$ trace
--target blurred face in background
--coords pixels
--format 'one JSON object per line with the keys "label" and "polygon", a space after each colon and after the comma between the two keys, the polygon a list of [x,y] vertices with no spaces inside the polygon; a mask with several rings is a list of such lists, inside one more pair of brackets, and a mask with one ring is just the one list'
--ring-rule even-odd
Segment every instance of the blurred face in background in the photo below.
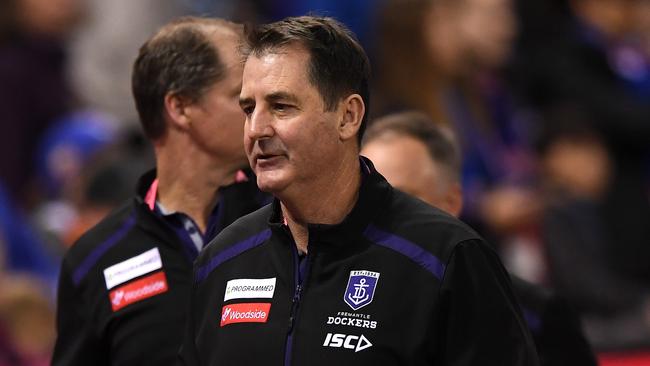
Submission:
{"label": "blurred face in background", "polygon": [[22,365],[39,365],[47,363],[56,337],[55,326],[55,314],[47,296],[48,292],[41,283],[26,275],[13,275],[6,275],[0,279],[0,317],[3,321],[3,329],[6,339],[10,339],[13,350],[19,355],[21,360],[30,360],[26,363],[18,363]]}
{"label": "blurred face in background", "polygon": [[650,58],[650,0],[641,0],[635,2],[634,9],[634,21],[635,31],[640,41],[641,46],[646,56]]}
{"label": "blurred face in background", "polygon": [[204,151],[217,157],[221,160],[242,165],[246,165],[246,157],[242,141],[244,121],[245,117],[239,106],[239,93],[241,89],[241,81],[243,69],[237,49],[239,38],[236,34],[229,31],[222,31],[228,33],[219,35],[218,42],[219,55],[224,66],[225,76],[219,80],[201,96],[199,100],[193,104],[189,113],[192,121],[188,132],[199,147]]}
{"label": "blurred face in background", "polygon": [[598,139],[587,137],[582,138],[566,137],[558,137],[550,146],[542,158],[542,164],[547,181],[552,184],[575,197],[594,200],[599,200],[608,188],[612,169],[609,154],[604,146]]}
{"label": "blurred face in background", "polygon": [[463,47],[462,40],[459,34],[456,23],[459,17],[458,8],[448,1],[441,1],[439,2],[433,2],[423,20],[423,40],[427,48],[427,53],[431,62],[435,67],[441,76],[453,76],[459,73],[463,68]]}
{"label": "blurred face in background", "polygon": [[517,30],[516,20],[511,0],[461,0],[457,6],[461,7],[458,25],[460,35],[464,40],[467,52],[478,66],[491,68],[503,65],[511,53],[513,43]]}
{"label": "blurred face in background", "polygon": [[619,38],[624,36],[630,32],[634,27],[634,23],[635,12],[639,10],[635,7],[648,0],[571,0],[570,4],[574,14],[583,21],[599,30],[610,38]]}
{"label": "blurred face in background", "polygon": [[14,1],[17,21],[20,28],[25,32],[59,38],[67,36],[70,32],[77,24],[83,16],[85,12],[85,1],[81,0],[1,0],[4,1]]}
{"label": "blurred face in background", "polygon": [[452,77],[466,75],[474,71],[489,68],[497,68],[505,62],[510,54],[517,29],[512,0],[442,0],[432,4],[423,24],[424,37],[432,62],[444,73]]}
{"label": "blurred face in background", "polygon": [[459,215],[462,208],[462,201],[460,184],[452,178],[442,165],[435,162],[431,157],[425,144],[415,138],[392,132],[387,132],[365,143],[360,155],[368,157],[374,164],[378,172],[382,174],[391,185],[455,216]]}

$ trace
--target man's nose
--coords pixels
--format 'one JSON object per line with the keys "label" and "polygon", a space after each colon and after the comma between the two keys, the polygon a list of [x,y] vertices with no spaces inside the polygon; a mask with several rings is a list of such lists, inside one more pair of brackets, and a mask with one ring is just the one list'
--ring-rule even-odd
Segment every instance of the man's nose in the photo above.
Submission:
{"label": "man's nose", "polygon": [[274,133],[272,122],[272,116],[268,112],[263,109],[256,109],[250,116],[247,124],[246,133],[250,139],[257,140],[271,137]]}

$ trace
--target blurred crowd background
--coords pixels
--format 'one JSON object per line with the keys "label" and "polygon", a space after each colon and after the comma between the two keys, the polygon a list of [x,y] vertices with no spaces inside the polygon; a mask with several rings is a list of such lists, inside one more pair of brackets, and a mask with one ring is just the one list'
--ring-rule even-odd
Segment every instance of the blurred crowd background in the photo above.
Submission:
{"label": "blurred crowd background", "polygon": [[136,178],[153,164],[151,148],[141,134],[130,90],[131,66],[140,45],[162,24],[181,15],[219,16],[242,22],[265,22],[310,12],[336,17],[356,33],[371,57],[374,78],[370,113],[373,119],[395,111],[416,109],[454,131],[462,149],[462,185],[466,196],[462,216],[494,245],[509,270],[527,280],[555,290],[580,314],[585,332],[596,352],[650,351],[650,0],[93,0],[1,0],[0,13],[0,365],[48,365],[54,334],[53,304],[60,256],[81,234],[132,193]]}

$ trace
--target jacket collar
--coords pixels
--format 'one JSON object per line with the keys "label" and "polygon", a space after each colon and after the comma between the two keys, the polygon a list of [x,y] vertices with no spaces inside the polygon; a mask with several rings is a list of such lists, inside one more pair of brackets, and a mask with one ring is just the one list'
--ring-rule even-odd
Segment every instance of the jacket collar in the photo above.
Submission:
{"label": "jacket collar", "polygon": [[145,199],[153,182],[155,181],[157,176],[156,169],[152,169],[147,172],[141,176],[137,183],[136,188],[136,194],[135,199],[138,204],[146,204]]}
{"label": "jacket collar", "polygon": [[[260,207],[268,197],[261,195],[255,184],[256,178],[250,170],[239,172],[237,178],[233,184],[219,188],[221,196],[220,201],[213,211],[208,225],[207,232],[203,235],[208,239],[213,238],[225,226],[229,224],[237,218]],[[192,261],[197,254],[193,251],[194,243],[184,233],[184,228],[177,228],[176,221],[152,209],[151,198],[155,201],[155,197],[150,197],[152,185],[156,180],[156,170],[152,169],[139,178],[136,188],[136,194],[134,198],[135,211],[138,218],[137,223],[143,229],[168,241],[172,238],[179,238],[183,243],[185,252]]]}
{"label": "jacket collar", "polygon": [[[163,220],[154,213],[146,202],[145,198],[152,184],[156,178],[156,170],[152,169],[141,176],[136,186],[136,194],[133,200],[134,210],[136,214],[136,224],[146,231],[155,236],[160,240],[172,246],[176,241],[170,239],[176,237],[176,233],[172,230],[170,226],[165,224]],[[189,252],[184,253],[190,258],[192,257]]]}
{"label": "jacket collar", "polygon": [[[147,201],[147,196],[153,183],[156,181],[157,173],[156,169],[151,169],[140,177],[136,186],[136,202],[139,204],[143,204],[149,206],[150,202]],[[256,178],[254,174],[249,168],[245,170],[241,170],[237,172],[235,182],[230,185],[219,188],[219,191],[231,190],[234,188],[239,188],[243,186],[250,186],[255,184]],[[262,194],[258,194],[259,197],[254,197],[261,203],[268,202],[266,199],[266,195]]]}
{"label": "jacket collar", "polygon": [[[326,251],[330,248],[336,248],[360,237],[367,226],[380,213],[392,194],[392,188],[385,179],[378,173],[369,159],[360,156],[360,161],[362,178],[357,201],[351,211],[341,223],[331,225],[314,223],[308,225],[310,250],[316,249]],[[280,202],[276,197],[273,202],[271,215],[267,223],[276,230],[284,227],[284,222]]]}

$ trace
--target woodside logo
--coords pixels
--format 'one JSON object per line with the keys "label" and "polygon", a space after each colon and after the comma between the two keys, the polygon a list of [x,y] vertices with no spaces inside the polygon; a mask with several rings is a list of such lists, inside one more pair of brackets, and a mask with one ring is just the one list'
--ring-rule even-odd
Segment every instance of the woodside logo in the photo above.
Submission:
{"label": "woodside logo", "polygon": [[240,323],[267,323],[271,305],[270,303],[242,303],[240,304],[232,304],[224,306],[222,309],[220,326],[222,327],[229,324]]}
{"label": "woodside logo", "polygon": [[110,292],[109,296],[113,311],[117,311],[128,305],[165,292],[168,290],[166,279],[164,272],[161,271],[120,287]]}

